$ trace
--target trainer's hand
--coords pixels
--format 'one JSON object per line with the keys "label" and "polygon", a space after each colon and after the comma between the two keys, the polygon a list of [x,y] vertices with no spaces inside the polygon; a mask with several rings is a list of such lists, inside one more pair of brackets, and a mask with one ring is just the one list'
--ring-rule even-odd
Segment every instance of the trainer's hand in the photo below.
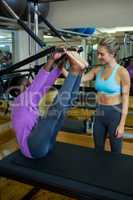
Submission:
{"label": "trainer's hand", "polygon": [[124,126],[123,125],[119,125],[116,130],[115,134],[116,138],[122,138],[124,134]]}

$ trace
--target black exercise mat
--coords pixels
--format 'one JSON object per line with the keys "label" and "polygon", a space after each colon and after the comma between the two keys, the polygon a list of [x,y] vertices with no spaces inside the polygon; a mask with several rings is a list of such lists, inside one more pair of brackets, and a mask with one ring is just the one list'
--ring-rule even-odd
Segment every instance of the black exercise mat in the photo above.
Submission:
{"label": "black exercise mat", "polygon": [[97,187],[132,197],[133,197],[133,157],[125,155],[117,155],[106,152],[101,153],[89,148],[85,148],[74,145],[67,144],[61,143],[57,143],[55,148],[53,152],[46,157],[41,159],[31,160],[24,157],[19,151],[12,154],[1,161],[0,162],[5,162],[6,167],[8,163],[18,167],[24,167],[25,170],[29,170],[30,174],[30,169],[37,172],[43,176],[43,173],[53,174],[54,175],[82,183],[89,184],[89,185]]}

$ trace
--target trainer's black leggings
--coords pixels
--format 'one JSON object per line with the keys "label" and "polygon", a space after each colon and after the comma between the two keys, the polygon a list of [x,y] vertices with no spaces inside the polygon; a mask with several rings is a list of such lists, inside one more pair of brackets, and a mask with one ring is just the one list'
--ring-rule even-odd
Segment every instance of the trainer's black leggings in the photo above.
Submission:
{"label": "trainer's black leggings", "polygon": [[93,128],[93,132],[95,148],[98,150],[102,150],[103,152],[105,145],[105,140],[108,133],[110,142],[111,150],[111,151],[117,153],[121,153],[122,147],[122,142],[123,138],[116,138],[115,133],[115,132],[119,124],[121,117],[121,115],[122,105],[120,104],[114,106],[102,105],[97,104],[96,111],[95,119]]}

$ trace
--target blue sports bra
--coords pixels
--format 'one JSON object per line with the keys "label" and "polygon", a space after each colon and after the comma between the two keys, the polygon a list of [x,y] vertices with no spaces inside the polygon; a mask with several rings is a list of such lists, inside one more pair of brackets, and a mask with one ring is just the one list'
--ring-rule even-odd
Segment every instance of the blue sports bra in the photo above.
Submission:
{"label": "blue sports bra", "polygon": [[101,93],[112,96],[117,95],[121,93],[121,86],[117,83],[116,79],[116,75],[117,71],[120,66],[118,63],[114,68],[110,76],[107,80],[103,80],[102,78],[102,74],[104,70],[104,67],[101,67],[101,69],[99,73],[97,74],[96,78],[95,87],[98,92]]}

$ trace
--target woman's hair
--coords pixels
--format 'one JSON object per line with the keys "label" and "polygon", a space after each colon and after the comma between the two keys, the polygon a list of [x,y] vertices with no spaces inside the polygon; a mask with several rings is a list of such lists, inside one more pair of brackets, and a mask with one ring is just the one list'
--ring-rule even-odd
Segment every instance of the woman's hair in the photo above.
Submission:
{"label": "woman's hair", "polygon": [[22,84],[23,85],[28,86],[29,84],[29,80],[23,75],[19,75],[21,76],[15,77],[7,84],[8,88],[7,86],[6,90],[11,96],[16,97],[22,92],[21,89]]}
{"label": "woman's hair", "polygon": [[116,56],[120,48],[119,44],[118,43],[114,37],[104,37],[106,38],[102,38],[99,43],[99,46],[103,46],[107,49],[109,53],[114,54],[114,56]]}

